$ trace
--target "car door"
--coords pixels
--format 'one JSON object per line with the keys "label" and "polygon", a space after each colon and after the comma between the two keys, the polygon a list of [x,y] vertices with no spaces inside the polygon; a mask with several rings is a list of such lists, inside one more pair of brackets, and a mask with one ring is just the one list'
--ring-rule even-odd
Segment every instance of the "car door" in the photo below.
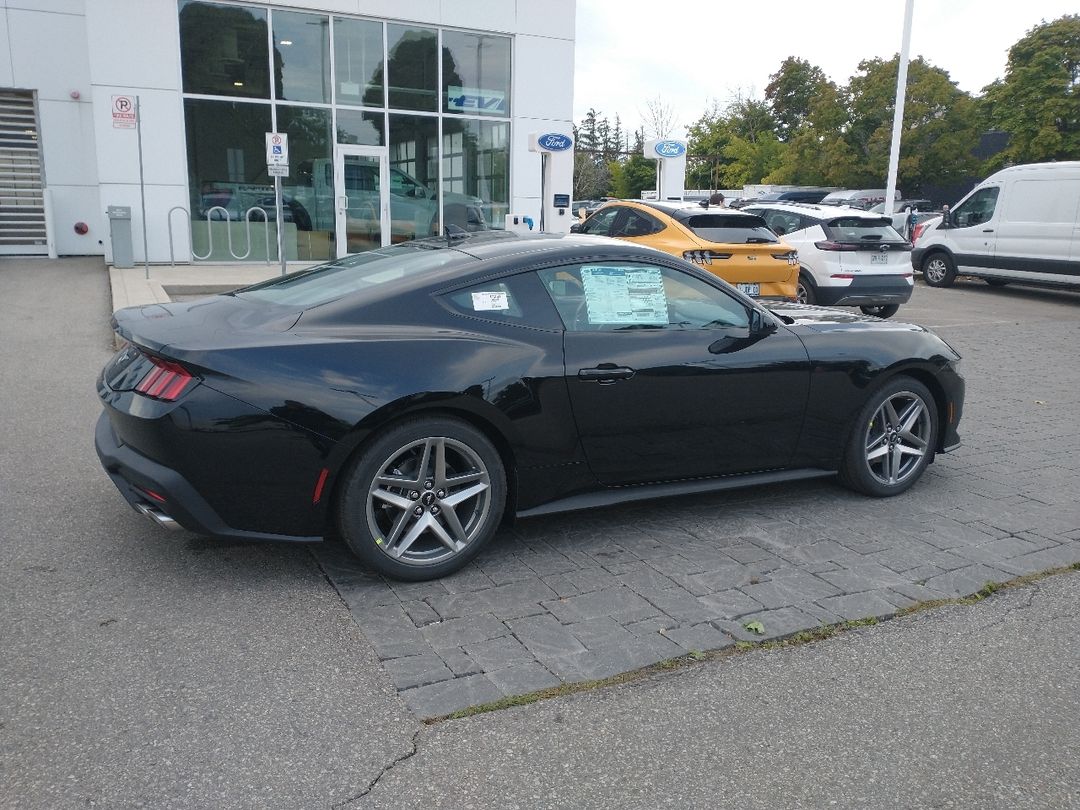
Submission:
{"label": "car door", "polygon": [[622,211],[621,206],[608,206],[599,210],[586,220],[580,227],[579,232],[585,234],[604,236],[612,236],[615,222]]}
{"label": "car door", "polygon": [[997,203],[1001,186],[994,184],[978,188],[951,212],[951,225],[945,232],[947,242],[952,249],[958,272],[976,272],[993,266],[996,245]]}
{"label": "car door", "polygon": [[[615,485],[719,475],[782,468],[789,462],[800,436],[809,384],[809,361],[800,339],[731,291],[682,270],[640,261],[606,261],[547,268],[539,272],[565,324],[564,351],[567,385],[578,432],[589,465],[602,484]],[[769,327],[754,333],[751,324],[755,320]]]}

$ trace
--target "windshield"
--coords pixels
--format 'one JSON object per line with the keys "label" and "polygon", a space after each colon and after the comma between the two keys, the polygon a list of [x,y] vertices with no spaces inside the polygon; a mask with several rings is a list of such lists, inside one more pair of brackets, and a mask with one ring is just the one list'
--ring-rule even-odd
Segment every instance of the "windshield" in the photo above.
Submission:
{"label": "windshield", "polygon": [[778,241],[777,237],[767,226],[764,220],[758,216],[713,214],[692,215],[682,222],[696,235],[707,241],[731,244],[762,243],[773,243]]}
{"label": "windshield", "polygon": [[302,308],[317,306],[358,291],[375,288],[385,283],[429,272],[465,258],[459,251],[436,248],[429,244],[415,242],[348,256],[328,264],[291,274],[236,291],[235,295],[247,299]]}
{"label": "windshield", "polygon": [[904,242],[903,237],[892,227],[891,220],[886,218],[854,217],[840,217],[823,224],[823,229],[830,240],[839,243],[858,244],[892,242]]}

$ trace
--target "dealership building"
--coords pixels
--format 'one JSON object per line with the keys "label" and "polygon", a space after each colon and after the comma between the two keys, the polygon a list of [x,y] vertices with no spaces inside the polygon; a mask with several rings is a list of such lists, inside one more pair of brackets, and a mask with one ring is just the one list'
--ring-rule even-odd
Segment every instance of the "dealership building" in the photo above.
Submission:
{"label": "dealership building", "polygon": [[[315,261],[430,234],[504,227],[508,215],[539,222],[544,200],[548,230],[565,230],[570,219],[550,207],[572,191],[572,160],[536,150],[538,136],[571,134],[575,0],[492,2],[488,0],[303,0],[256,2],[185,0],[0,0],[0,255],[99,255],[118,261],[126,231],[135,262],[266,260],[277,256],[275,178],[280,182],[283,251],[289,260]],[[285,156],[284,166],[270,167],[272,149]]]}

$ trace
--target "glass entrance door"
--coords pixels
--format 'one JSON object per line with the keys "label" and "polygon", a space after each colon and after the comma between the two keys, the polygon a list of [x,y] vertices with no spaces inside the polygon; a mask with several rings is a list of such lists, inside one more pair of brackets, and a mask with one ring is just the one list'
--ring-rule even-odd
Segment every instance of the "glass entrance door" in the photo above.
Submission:
{"label": "glass entrance door", "polygon": [[390,241],[388,163],[386,150],[382,148],[346,145],[336,146],[335,175],[336,213],[336,257],[389,245]]}

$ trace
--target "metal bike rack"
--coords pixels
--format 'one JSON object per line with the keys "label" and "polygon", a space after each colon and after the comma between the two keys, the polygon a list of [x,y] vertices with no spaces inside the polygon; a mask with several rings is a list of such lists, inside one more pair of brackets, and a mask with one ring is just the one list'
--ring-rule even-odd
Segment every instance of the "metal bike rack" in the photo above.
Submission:
{"label": "metal bike rack", "polygon": [[[252,244],[250,229],[253,213],[261,214],[264,223],[265,263],[270,264],[269,220],[266,211],[260,207],[253,206],[246,210],[244,216],[246,248],[243,253],[237,253],[233,246],[230,226],[233,221],[230,212],[222,206],[214,206],[206,210],[208,250],[203,256],[195,252],[193,235],[191,229],[192,222],[189,210],[184,206],[174,206],[168,211],[167,222],[169,232],[170,264],[175,267],[175,251],[172,227],[172,218],[175,211],[182,211],[188,219],[189,240],[192,246],[191,255],[194,260],[201,261],[208,259],[213,253],[213,222],[225,222],[228,250],[231,257],[236,260],[246,259],[251,254]],[[223,219],[214,220],[210,217],[214,211],[219,211],[224,215]]]}

